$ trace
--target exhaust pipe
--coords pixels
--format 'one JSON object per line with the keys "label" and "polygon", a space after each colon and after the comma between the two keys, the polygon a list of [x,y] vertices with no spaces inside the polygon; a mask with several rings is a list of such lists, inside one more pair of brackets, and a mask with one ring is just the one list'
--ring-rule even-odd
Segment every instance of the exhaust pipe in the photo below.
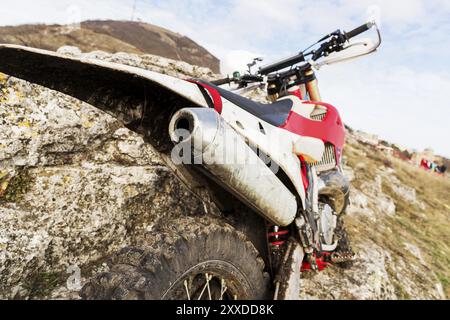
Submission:
{"label": "exhaust pipe", "polygon": [[187,108],[179,111],[172,117],[169,127],[170,138],[176,145],[172,157],[179,155],[181,147],[184,160],[179,164],[199,164],[211,175],[213,179],[258,213],[277,226],[287,226],[294,221],[297,211],[297,203],[296,198],[249,146],[245,142],[224,120],[214,109],[202,108]]}

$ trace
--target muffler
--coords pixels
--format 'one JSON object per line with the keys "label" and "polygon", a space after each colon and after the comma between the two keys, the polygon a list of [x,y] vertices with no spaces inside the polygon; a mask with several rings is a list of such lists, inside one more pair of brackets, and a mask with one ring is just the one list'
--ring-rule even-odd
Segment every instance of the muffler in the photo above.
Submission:
{"label": "muffler", "polygon": [[297,211],[297,202],[295,197],[258,156],[252,148],[246,144],[244,139],[234,131],[214,109],[202,108],[187,108],[179,111],[172,117],[169,127],[170,139],[176,144],[172,154],[172,159],[175,163],[187,165],[200,165],[207,171],[214,180],[246,204],[271,222],[278,226],[287,226],[294,221]]}

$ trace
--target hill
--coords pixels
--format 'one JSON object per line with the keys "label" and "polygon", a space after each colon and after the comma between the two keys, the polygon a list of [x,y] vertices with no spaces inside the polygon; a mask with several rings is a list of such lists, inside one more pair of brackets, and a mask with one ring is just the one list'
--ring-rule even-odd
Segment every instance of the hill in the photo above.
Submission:
{"label": "hill", "polygon": [[12,43],[55,51],[59,48],[66,45],[79,47],[82,51],[87,52],[98,50],[110,52],[125,52],[139,54],[152,54],[172,59],[184,61],[190,64],[206,67],[218,73],[220,69],[220,61],[205,49],[187,37],[178,34],[157,26],[140,22],[120,21],[109,21],[86,21],[77,26],[47,25],[27,25],[0,27],[0,43]]}

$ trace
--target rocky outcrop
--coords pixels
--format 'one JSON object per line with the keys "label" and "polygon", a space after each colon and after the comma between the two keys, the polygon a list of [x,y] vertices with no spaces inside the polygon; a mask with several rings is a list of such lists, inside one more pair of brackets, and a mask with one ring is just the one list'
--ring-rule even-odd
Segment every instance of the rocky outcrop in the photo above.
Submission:
{"label": "rocky outcrop", "polygon": [[[76,267],[81,267],[81,277],[88,277],[92,270],[102,266],[101,259],[120,248],[133,243],[141,235],[152,231],[153,227],[159,220],[174,216],[204,214],[203,204],[185,189],[164,165],[157,153],[136,134],[124,128],[118,121],[88,105],[64,95],[17,79],[2,76],[0,87],[2,94],[0,107],[0,298],[77,297],[65,288],[65,283],[71,274],[66,272]],[[214,75],[209,69],[189,65],[185,63],[150,55],[109,54],[104,52],[94,52],[86,55],[166,73],[174,76],[210,78]],[[59,53],[75,56],[83,54],[76,48],[60,48]]]}
{"label": "rocky outcrop", "polygon": [[404,244],[405,248],[411,251],[418,258],[417,262],[412,263],[405,259],[394,257],[393,253],[371,241],[360,242],[356,240],[357,244],[355,248],[357,255],[355,260],[350,267],[345,268],[334,266],[319,274],[309,273],[304,273],[302,282],[301,299],[310,300],[322,299],[341,300],[387,300],[410,299],[445,299],[442,285],[438,280],[435,274],[430,271],[421,257],[420,251],[416,246],[409,247],[409,244]]}

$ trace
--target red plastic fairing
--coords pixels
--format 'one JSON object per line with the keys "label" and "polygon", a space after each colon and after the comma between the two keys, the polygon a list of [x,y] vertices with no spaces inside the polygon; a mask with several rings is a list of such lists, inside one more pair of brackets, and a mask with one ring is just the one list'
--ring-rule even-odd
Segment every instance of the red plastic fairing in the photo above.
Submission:
{"label": "red plastic fairing", "polygon": [[308,189],[309,185],[309,181],[307,175],[307,169],[305,163],[306,163],[303,157],[301,156],[299,156],[299,157],[301,164],[301,172],[302,180],[305,191]]}
{"label": "red plastic fairing", "polygon": [[291,111],[286,122],[280,128],[287,130],[295,134],[320,139],[326,143],[330,143],[334,145],[335,149],[337,165],[339,164],[345,141],[345,129],[337,109],[331,105],[321,102],[304,101],[303,104],[310,104],[323,106],[327,109],[327,113],[322,121],[315,121],[304,117],[293,111]]}
{"label": "red plastic fairing", "polygon": [[295,89],[297,90],[289,91],[287,92],[291,95],[293,95],[297,97],[301,100],[303,100],[303,98],[302,94],[301,89]]}
{"label": "red plastic fairing", "polygon": [[197,84],[199,86],[203,87],[210,95],[213,101],[214,107],[216,111],[220,114],[222,113],[223,107],[222,98],[220,94],[217,90],[210,86],[200,81],[199,81],[192,79],[188,79],[190,80],[186,80],[186,81]]}
{"label": "red plastic fairing", "polygon": [[[331,265],[331,263],[327,262],[325,258],[330,255],[328,254],[330,253],[323,253],[321,257],[319,258],[318,258],[315,256],[317,267],[318,267],[318,271],[322,271]],[[310,263],[305,260],[306,261],[303,261],[301,268],[301,272],[312,270]]]}

